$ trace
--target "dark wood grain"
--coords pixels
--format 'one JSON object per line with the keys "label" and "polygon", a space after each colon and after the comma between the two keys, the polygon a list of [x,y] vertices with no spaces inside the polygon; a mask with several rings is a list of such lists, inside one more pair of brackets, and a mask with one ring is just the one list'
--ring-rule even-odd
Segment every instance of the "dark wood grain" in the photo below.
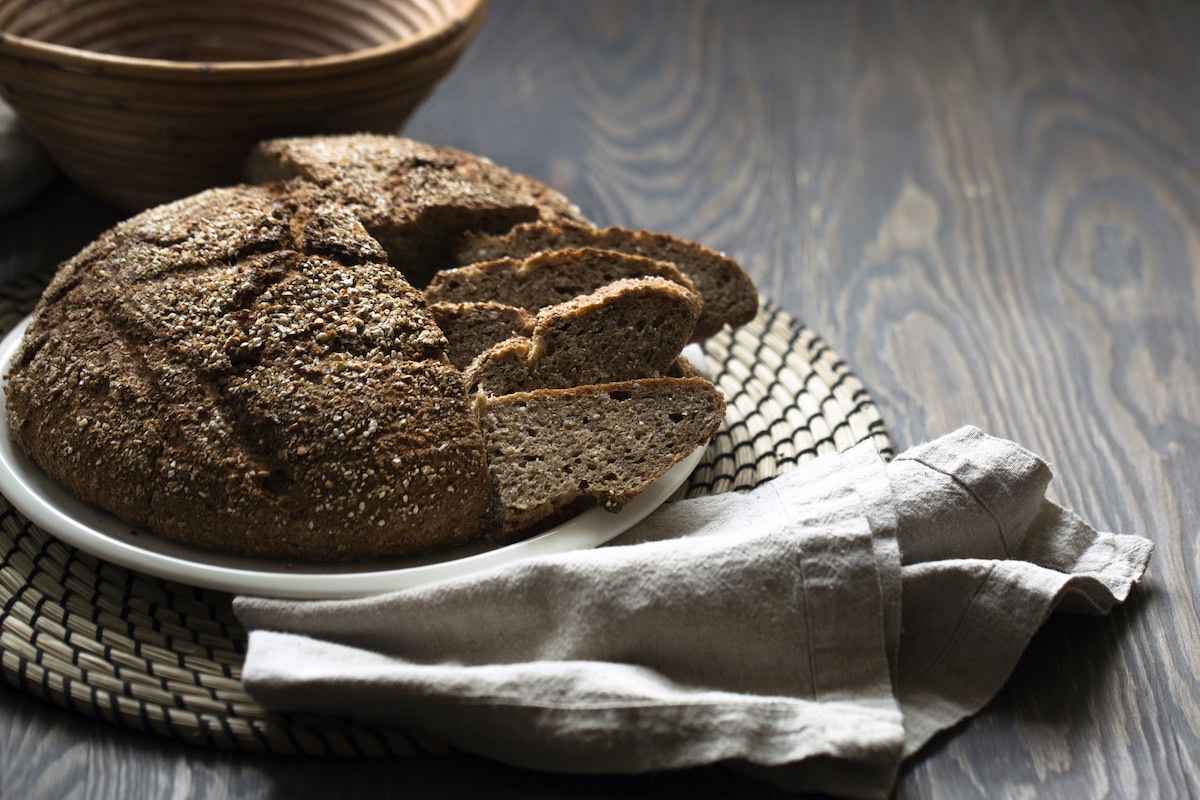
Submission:
{"label": "dark wood grain", "polygon": [[[1105,618],[1054,617],[1037,636],[1002,694],[978,716],[941,736],[907,765],[896,792],[899,797],[1185,797],[1200,794],[1200,555],[1196,546],[1200,517],[1200,161],[1200,5],[1184,0],[1153,2],[759,2],[494,0],[484,31],[456,70],[410,122],[409,134],[474,150],[555,184],[599,222],[633,224],[693,237],[741,259],[768,295],[809,324],[841,353],[870,388],[900,449],[970,422],[1048,456],[1057,472],[1052,494],[1105,529],[1146,534],[1158,545],[1149,575],[1130,601]],[[205,751],[114,728],[5,687],[0,692],[0,797],[565,796],[771,796],[775,793],[722,768],[636,778],[578,778],[532,774],[465,757],[388,761],[301,760]],[[0,276],[48,268],[120,215],[61,182],[29,208],[0,220]]]}

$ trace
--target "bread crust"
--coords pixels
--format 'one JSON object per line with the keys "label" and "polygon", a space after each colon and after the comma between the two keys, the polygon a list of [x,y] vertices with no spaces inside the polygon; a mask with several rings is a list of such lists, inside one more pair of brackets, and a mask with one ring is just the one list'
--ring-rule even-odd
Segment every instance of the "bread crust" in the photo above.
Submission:
{"label": "bread crust", "polygon": [[444,358],[445,340],[424,309],[421,295],[388,266],[383,252],[349,213],[273,186],[218,189],[136,216],[110,231],[61,268],[39,305],[9,375],[8,418],[14,440],[44,471],[81,499],[169,538],[226,551],[279,558],[359,559],[452,545],[482,534],[490,505],[490,487],[482,438],[461,386],[461,375]]}

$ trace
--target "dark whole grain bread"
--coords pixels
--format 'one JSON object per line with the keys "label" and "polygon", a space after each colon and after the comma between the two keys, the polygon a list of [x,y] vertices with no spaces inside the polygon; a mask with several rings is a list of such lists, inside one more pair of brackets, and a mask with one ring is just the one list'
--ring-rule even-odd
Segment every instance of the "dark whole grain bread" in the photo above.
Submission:
{"label": "dark whole grain bread", "polygon": [[433,303],[427,307],[435,322],[447,338],[448,344],[447,354],[452,364],[461,369],[465,369],[483,352],[503,341],[515,337],[528,337],[533,331],[535,317],[523,309],[490,301],[463,303]]}
{"label": "dark whole grain bread", "polygon": [[507,170],[482,157],[453,148],[430,145],[401,137],[369,134],[352,134],[336,136],[280,138],[261,142],[250,154],[243,172],[248,183],[265,183],[299,179],[321,189],[329,200],[353,213],[386,250],[390,261],[413,285],[423,286],[432,272],[452,264],[451,241],[465,231],[503,233],[519,223],[540,220],[589,225],[577,207],[557,192],[531,178]]}
{"label": "dark whole grain bread", "polygon": [[346,560],[449,546],[481,534],[489,517],[491,488],[483,441],[457,371],[445,361],[445,340],[424,309],[422,298],[387,262],[383,251],[346,208],[307,205],[312,197],[274,186],[215,189],[141,214],[113,228],[61,267],[40,302],[8,375],[7,415],[14,442],[45,472],[82,500],[171,539],[225,551],[286,559]]}
{"label": "dark whole grain bread", "polygon": [[680,355],[669,369],[664,372],[664,377],[675,377],[680,378],[699,377],[703,377],[703,374],[699,368],[689,360],[686,355]]}
{"label": "dark whole grain bread", "polygon": [[[7,376],[7,416],[14,443],[77,498],[169,538],[221,551],[293,560],[355,560],[449,547],[482,535],[499,523],[509,541],[592,498],[615,510],[712,434],[724,411],[719,392],[680,360],[672,360],[697,312],[693,282],[670,263],[591,247],[545,253],[506,266],[478,268],[477,295],[460,304],[434,303],[405,279],[451,262],[451,243],[466,232],[498,234],[528,220],[583,227],[588,223],[560,194],[475,156],[393,137],[351,136],[265,142],[247,164],[255,185],[214,189],[137,215],[107,232],[62,265],[40,301]],[[584,358],[583,341],[604,339],[597,309],[620,309],[607,292],[578,300],[615,280],[635,278],[629,285],[652,286],[673,310],[659,322],[631,289],[625,311],[609,320],[608,337],[638,339],[612,351],[609,368],[569,379],[603,381],[634,371],[685,376],[532,391],[495,397],[467,391],[461,366],[502,337],[534,334],[532,311],[499,306],[506,290],[546,310],[534,365],[541,382],[579,372],[548,349],[565,348]],[[524,444],[512,437],[535,417]]]}
{"label": "dark whole grain bread", "polygon": [[494,396],[543,388],[566,388],[575,386],[656,377],[671,370],[688,340],[701,310],[697,295],[676,283],[660,278],[621,279],[592,293],[543,309],[538,315],[531,336],[511,338],[482,353],[465,372],[465,385]]}
{"label": "dark whole grain bread", "polygon": [[703,313],[694,333],[695,341],[705,339],[719,331],[727,324],[737,326],[750,321],[757,314],[758,300],[756,288],[748,276],[735,261],[697,243],[665,234],[618,227],[597,228],[565,221],[544,220],[519,224],[506,233],[479,231],[464,232],[455,248],[454,261],[459,265],[498,260],[503,258],[524,259],[541,252],[584,247],[615,251],[671,263],[692,280],[702,299]]}
{"label": "dark whole grain bread", "polygon": [[702,378],[658,378],[563,389],[544,389],[482,399],[478,403],[494,486],[499,538],[507,541],[559,520],[577,510],[584,501],[591,500],[614,512],[704,443],[717,431],[726,408],[720,391]]}
{"label": "dark whole grain bread", "polygon": [[672,264],[642,257],[591,248],[579,248],[539,253],[523,260],[505,258],[441,271],[435,274],[424,290],[428,302],[461,302],[490,300],[522,308],[533,313],[599,289],[618,280],[628,278],[657,277],[672,281],[695,293],[695,285]]}

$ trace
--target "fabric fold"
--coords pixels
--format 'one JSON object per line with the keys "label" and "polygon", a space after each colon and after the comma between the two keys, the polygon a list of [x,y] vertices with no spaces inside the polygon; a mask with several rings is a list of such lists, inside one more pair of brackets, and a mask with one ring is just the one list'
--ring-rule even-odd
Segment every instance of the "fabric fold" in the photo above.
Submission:
{"label": "fabric fold", "polygon": [[978,710],[993,696],[1044,619],[1057,607],[1102,613],[1125,598],[1146,567],[1152,547],[1145,538],[1100,533],[1043,496],[1051,474],[1044,461],[1016,445],[966,428],[884,462],[868,443],[803,464],[747,494],[722,495],[669,504],[605,547],[520,561],[459,579],[375,597],[305,602],[242,597],[234,605],[251,636],[242,678],[249,693],[271,709],[341,714],[423,730],[465,750],[524,767],[582,773],[640,772],[723,762],[790,789],[860,797],[887,796],[902,760],[936,733]]}

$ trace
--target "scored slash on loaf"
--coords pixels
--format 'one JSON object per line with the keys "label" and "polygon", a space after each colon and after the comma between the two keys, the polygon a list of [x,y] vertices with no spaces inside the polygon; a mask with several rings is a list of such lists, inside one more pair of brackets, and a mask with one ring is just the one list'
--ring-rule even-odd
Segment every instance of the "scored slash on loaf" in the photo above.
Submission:
{"label": "scored slash on loaf", "polygon": [[[533,533],[592,501],[614,511],[714,435],[725,410],[720,392],[680,360],[680,349],[705,326],[735,325],[758,298],[737,265],[696,244],[645,232],[595,228],[559,193],[475,155],[395,137],[354,135],[276,140],[261,144],[247,162],[247,184],[211,190],[147,211],[117,225],[60,267],[38,306],[8,375],[8,417],[14,441],[43,470],[82,500],[166,537],[224,551],[287,559],[356,560],[447,547],[488,534],[506,542]],[[487,264],[468,265],[469,252],[486,249]],[[466,269],[486,278],[461,280]]]}

